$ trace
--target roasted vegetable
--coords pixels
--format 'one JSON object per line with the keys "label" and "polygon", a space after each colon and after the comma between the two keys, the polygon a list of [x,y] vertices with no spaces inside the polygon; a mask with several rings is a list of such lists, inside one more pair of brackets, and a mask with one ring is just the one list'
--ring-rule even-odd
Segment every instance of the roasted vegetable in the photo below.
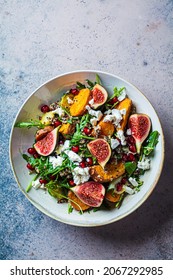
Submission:
{"label": "roasted vegetable", "polygon": [[119,130],[124,130],[126,126],[131,110],[132,104],[132,100],[128,98],[126,98],[120,102],[116,107],[116,109],[120,110],[125,109],[126,111],[126,112],[123,116],[123,118],[120,124],[120,127],[116,129]]}
{"label": "roasted vegetable", "polygon": [[68,192],[68,195],[69,201],[73,208],[79,211],[82,211],[80,210],[84,211],[90,208],[90,207],[91,206],[87,205],[80,200],[70,189]]}
{"label": "roasted vegetable", "polygon": [[72,135],[74,133],[75,129],[75,124],[65,123],[63,124],[62,124],[59,130],[60,134],[61,133],[65,138],[66,136],[71,134]]}
{"label": "roasted vegetable", "polygon": [[115,203],[115,202],[119,201],[121,194],[119,194],[115,193],[113,189],[109,190],[108,190],[105,195],[105,198],[107,201]]}
{"label": "roasted vegetable", "polygon": [[106,165],[106,170],[105,170],[99,165],[94,165],[91,167],[90,168],[90,175],[93,180],[97,182],[109,182],[116,178],[117,178],[125,173],[125,167],[123,163],[121,162],[117,163],[119,164],[111,163]]}
{"label": "roasted vegetable", "polygon": [[112,136],[115,130],[115,129],[114,125],[110,122],[104,122],[102,119],[98,124],[100,130],[99,135],[108,136]]}
{"label": "roasted vegetable", "polygon": [[73,104],[74,94],[70,93],[68,93],[63,96],[62,97],[60,104],[61,107],[67,109],[65,110],[69,110],[72,104]]}
{"label": "roasted vegetable", "polygon": [[71,116],[80,116],[84,114],[86,110],[86,106],[88,103],[90,99],[91,93],[89,89],[87,88],[80,90],[80,92],[75,96],[73,100],[74,102],[70,107],[70,112]]}
{"label": "roasted vegetable", "polygon": [[42,117],[40,121],[42,124],[46,125],[50,125],[51,124],[55,114],[53,114],[55,113],[51,111],[46,113],[45,113]]}

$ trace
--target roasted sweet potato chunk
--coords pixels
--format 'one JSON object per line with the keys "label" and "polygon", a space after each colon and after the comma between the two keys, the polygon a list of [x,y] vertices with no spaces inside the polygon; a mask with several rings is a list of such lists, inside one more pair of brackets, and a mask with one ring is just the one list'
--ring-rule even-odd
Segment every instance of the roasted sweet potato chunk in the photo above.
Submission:
{"label": "roasted sweet potato chunk", "polygon": [[126,111],[125,115],[123,115],[123,118],[120,124],[120,127],[116,129],[119,130],[124,130],[126,126],[131,110],[132,106],[132,100],[128,98],[126,98],[120,102],[116,107],[116,109],[120,110],[125,109]]}
{"label": "roasted sweet potato chunk", "polygon": [[73,100],[74,102],[70,107],[70,112],[71,116],[80,116],[84,114],[86,110],[86,105],[88,105],[88,101],[89,103],[91,93],[89,89],[87,88],[80,90],[80,92],[75,96]]}
{"label": "roasted sweet potato chunk", "polygon": [[114,125],[110,122],[104,122],[102,119],[98,124],[100,128],[100,132],[99,135],[110,136],[112,136],[115,130],[115,129]]}
{"label": "roasted sweet potato chunk", "polygon": [[84,211],[90,208],[90,206],[85,204],[86,203],[84,203],[70,190],[69,189],[68,194],[69,201],[73,208],[79,211],[81,210]]}
{"label": "roasted sweet potato chunk", "polygon": [[65,137],[70,134],[73,134],[75,130],[75,125],[69,123],[66,123],[62,124],[59,130],[60,133]]}
{"label": "roasted sweet potato chunk", "polygon": [[119,177],[125,173],[125,167],[123,163],[121,162],[117,163],[119,164],[111,163],[106,165],[106,170],[105,170],[99,165],[94,165],[91,167],[90,168],[89,172],[91,177],[94,181],[102,183],[107,182],[109,182]]}
{"label": "roasted sweet potato chunk", "polygon": [[109,202],[113,202],[114,203],[118,201],[119,201],[121,195],[114,192],[114,190],[110,190],[108,191],[107,191],[105,195],[105,199],[109,201]]}

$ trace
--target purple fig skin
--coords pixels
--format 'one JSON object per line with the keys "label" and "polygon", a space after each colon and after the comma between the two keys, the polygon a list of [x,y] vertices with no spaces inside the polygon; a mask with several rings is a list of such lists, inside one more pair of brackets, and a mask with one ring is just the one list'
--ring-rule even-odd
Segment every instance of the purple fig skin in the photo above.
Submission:
{"label": "purple fig skin", "polygon": [[149,116],[145,114],[134,114],[130,116],[129,121],[129,128],[131,129],[132,135],[136,142],[136,146],[137,152],[139,155],[141,148],[142,144],[148,136],[151,128],[151,122]]}
{"label": "purple fig skin", "polygon": [[91,104],[91,106],[93,109],[97,109],[97,108],[105,103],[108,97],[108,93],[107,92],[101,85],[97,84],[93,87],[92,93],[93,95],[93,102],[95,103]]}
{"label": "purple fig skin", "polygon": [[97,158],[98,163],[100,164],[102,168],[104,168],[106,164],[109,160],[111,155],[111,150],[110,146],[107,142],[107,141],[101,138],[98,138],[98,139],[91,141],[87,144],[87,146],[90,152],[93,156]]}
{"label": "purple fig skin", "polygon": [[103,185],[97,182],[91,181],[79,185],[72,188],[71,189],[80,200],[84,203],[92,207],[98,207],[102,204],[105,194],[105,189]]}
{"label": "purple fig skin", "polygon": [[47,156],[51,154],[54,150],[55,149],[58,137],[58,131],[59,127],[57,127],[50,132],[42,139],[38,141],[34,144],[34,147],[38,154],[40,155]]}

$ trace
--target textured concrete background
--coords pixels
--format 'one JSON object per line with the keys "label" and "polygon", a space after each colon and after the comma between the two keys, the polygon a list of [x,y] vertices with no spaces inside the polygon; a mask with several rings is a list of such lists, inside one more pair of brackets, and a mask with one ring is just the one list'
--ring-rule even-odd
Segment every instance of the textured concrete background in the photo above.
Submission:
{"label": "textured concrete background", "polygon": [[[0,12],[0,54],[1,58],[0,67],[0,105],[1,153],[0,160],[1,178],[0,183],[1,187],[0,196],[1,201],[0,248],[0,259],[173,259],[173,179],[171,175],[173,163],[173,116],[172,93],[173,71],[173,1],[169,0],[129,0],[74,0],[68,1],[24,0],[8,1],[2,0]],[[13,177],[8,156],[9,137],[12,123],[16,114],[24,101],[34,89],[44,82],[58,74],[78,69],[97,69],[115,74],[135,84],[149,98],[156,110],[162,122],[166,143],[166,154],[165,165],[160,179],[155,190],[148,200],[136,211],[125,219],[113,224],[97,228],[79,228],[63,224],[53,220],[41,213],[30,204],[20,191]]]}

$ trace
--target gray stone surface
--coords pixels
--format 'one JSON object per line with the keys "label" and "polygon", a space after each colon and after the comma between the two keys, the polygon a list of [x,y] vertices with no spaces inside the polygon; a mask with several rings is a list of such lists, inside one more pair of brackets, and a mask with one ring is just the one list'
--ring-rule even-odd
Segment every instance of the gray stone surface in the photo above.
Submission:
{"label": "gray stone surface", "polygon": [[[171,174],[173,165],[173,113],[172,98],[173,64],[173,1],[169,0],[131,0],[91,0],[54,1],[24,0],[8,1],[2,0],[0,12],[0,54],[1,58],[0,69],[0,107],[1,153],[0,160],[1,178],[0,183],[1,187],[0,196],[1,201],[0,248],[0,259],[173,259],[173,178]],[[80,228],[60,223],[46,216],[33,207],[21,193],[13,177],[8,156],[8,149],[10,132],[13,120],[23,102],[35,88],[49,79],[59,74],[78,69],[96,69],[116,74],[133,83],[148,97],[159,115],[164,131],[166,143],[166,154],[163,172],[155,190],[148,200],[135,212],[121,221],[106,226],[94,228]]]}

